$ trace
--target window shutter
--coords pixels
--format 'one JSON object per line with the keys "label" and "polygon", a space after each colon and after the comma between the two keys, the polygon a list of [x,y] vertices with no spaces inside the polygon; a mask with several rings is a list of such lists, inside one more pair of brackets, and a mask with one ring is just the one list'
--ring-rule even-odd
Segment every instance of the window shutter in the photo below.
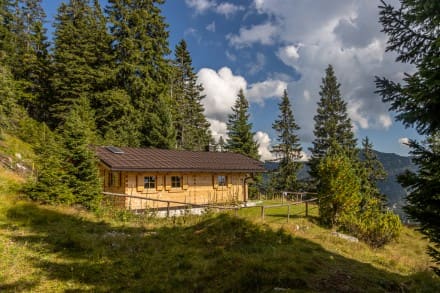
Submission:
{"label": "window shutter", "polygon": [[232,188],[232,176],[226,176],[225,179],[226,177],[226,181],[228,188]]}
{"label": "window shutter", "polygon": [[217,175],[213,175],[213,188],[216,189],[218,188],[218,177]]}
{"label": "window shutter", "polygon": [[156,178],[156,189],[159,191],[163,190],[163,177],[162,175],[158,175]]}
{"label": "window shutter", "polygon": [[165,184],[165,188],[167,191],[171,190],[171,176],[166,176]]}
{"label": "window shutter", "polygon": [[140,192],[144,191],[144,179],[142,175],[138,175],[137,178],[137,191]]}
{"label": "window shutter", "polygon": [[104,186],[107,187],[109,186],[109,174],[105,169],[104,171]]}
{"label": "window shutter", "polygon": [[183,189],[186,190],[189,188],[188,181],[188,177],[189,176],[185,175],[183,176],[182,177],[182,182],[183,180],[182,185]]}

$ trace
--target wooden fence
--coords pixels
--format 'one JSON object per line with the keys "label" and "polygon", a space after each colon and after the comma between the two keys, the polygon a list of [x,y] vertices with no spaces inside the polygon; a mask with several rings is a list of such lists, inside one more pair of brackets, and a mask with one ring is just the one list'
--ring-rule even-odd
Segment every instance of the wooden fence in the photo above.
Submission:
{"label": "wooden fence", "polygon": [[[317,198],[313,198],[305,200],[300,200],[304,197],[297,198],[298,200],[293,202],[289,202],[287,201],[280,204],[262,205],[251,206],[231,205],[230,206],[224,205],[202,204],[198,204],[183,202],[167,200],[156,199],[147,197],[136,196],[116,193],[103,192],[104,195],[109,196],[114,198],[129,198],[166,203],[166,208],[159,208],[159,210],[166,210],[166,217],[170,217],[170,209],[181,209],[204,208],[214,210],[233,210],[235,215],[237,215],[239,210],[244,209],[257,208],[261,209],[260,215],[262,220],[264,221],[266,212],[266,210],[274,208],[287,207],[287,222],[289,222],[291,215],[291,206],[305,204],[305,216],[308,217],[309,215],[309,203],[315,203],[319,200]],[[181,205],[178,207],[171,207],[171,204],[176,204]],[[305,192],[297,194],[305,194]]]}

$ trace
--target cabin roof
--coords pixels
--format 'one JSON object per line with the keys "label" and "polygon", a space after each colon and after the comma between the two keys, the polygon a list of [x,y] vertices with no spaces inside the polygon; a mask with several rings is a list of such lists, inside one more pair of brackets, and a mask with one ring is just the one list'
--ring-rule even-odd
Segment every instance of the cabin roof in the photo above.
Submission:
{"label": "cabin roof", "polygon": [[122,147],[118,148],[112,147],[96,147],[96,152],[100,161],[109,168],[114,171],[130,171],[145,172],[149,171],[162,172],[244,172],[249,173],[264,172],[263,163],[259,161],[240,154],[228,152],[209,152],[195,151],[171,150],[148,148],[142,148]]}

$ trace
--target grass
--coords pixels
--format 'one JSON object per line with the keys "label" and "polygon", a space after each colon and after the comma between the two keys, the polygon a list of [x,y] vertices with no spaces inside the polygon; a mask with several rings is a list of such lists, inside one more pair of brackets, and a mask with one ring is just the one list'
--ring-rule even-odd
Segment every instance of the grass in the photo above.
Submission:
{"label": "grass", "polygon": [[430,263],[425,253],[426,242],[417,232],[406,228],[399,241],[379,250],[373,250],[362,243],[352,243],[332,236],[330,231],[315,225],[316,210],[310,207],[311,218],[302,218],[303,206],[292,207],[292,216],[287,224],[285,208],[266,209],[265,221],[261,220],[259,207],[240,211],[237,217],[228,213],[165,219],[138,216],[119,211],[102,210],[99,214],[92,214],[80,209],[39,205],[20,198],[16,186],[22,181],[12,173],[0,169],[0,182],[6,182],[0,191],[0,292],[66,292],[71,291],[116,292],[120,291],[137,292],[222,292],[226,291],[245,292],[268,292],[287,288],[292,292],[398,292],[440,292],[440,280],[428,271]]}

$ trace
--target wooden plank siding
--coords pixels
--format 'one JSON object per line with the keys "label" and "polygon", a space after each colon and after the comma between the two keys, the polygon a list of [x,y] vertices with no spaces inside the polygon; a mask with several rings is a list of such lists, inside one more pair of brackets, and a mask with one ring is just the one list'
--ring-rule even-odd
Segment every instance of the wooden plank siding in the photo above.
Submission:
{"label": "wooden plank siding", "polygon": [[[151,172],[131,172],[127,171],[115,172],[101,168],[102,183],[104,183],[103,190],[106,192],[118,193],[164,200],[183,202],[190,204],[223,204],[235,202],[243,202],[247,198],[246,194],[245,179],[248,174],[226,173],[185,173],[169,172],[165,173]],[[166,208],[166,203],[156,202],[138,199],[122,199],[118,199],[117,206],[137,210],[153,208]],[[155,179],[155,188],[144,188],[144,178],[150,176]],[[171,181],[173,175],[181,178],[181,187],[171,187]],[[224,186],[219,185],[218,180],[218,176],[225,176],[226,181]],[[113,183],[111,178],[117,176],[119,173],[121,184]],[[177,206],[177,204],[171,204],[171,208]]]}

